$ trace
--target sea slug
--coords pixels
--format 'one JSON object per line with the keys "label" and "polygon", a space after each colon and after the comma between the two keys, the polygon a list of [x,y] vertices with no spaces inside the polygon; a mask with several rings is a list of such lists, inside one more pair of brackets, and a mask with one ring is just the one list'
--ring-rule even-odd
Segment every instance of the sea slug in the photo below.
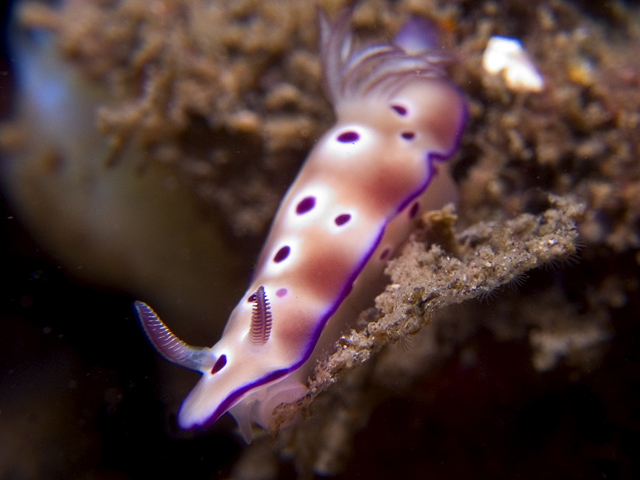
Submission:
{"label": "sea slug", "polygon": [[333,24],[320,12],[320,44],[326,91],[334,107],[337,123],[319,140],[280,205],[246,293],[231,314],[221,338],[212,348],[191,347],[177,338],[145,303],[135,302],[140,321],[154,347],[169,361],[202,373],[202,378],[182,404],[177,421],[185,429],[208,426],[228,411],[235,418],[245,439],[250,441],[252,424],[267,428],[273,409],[283,402],[292,402],[306,393],[305,379],[319,352],[340,333],[348,319],[355,317],[364,300],[372,300],[385,264],[409,234],[420,211],[440,207],[456,199],[456,189],[444,162],[455,153],[466,117],[466,105],[462,95],[444,76],[443,64],[449,58],[433,43],[432,26],[418,19],[411,19],[390,43],[354,45],[349,26],[351,15],[347,10]]}

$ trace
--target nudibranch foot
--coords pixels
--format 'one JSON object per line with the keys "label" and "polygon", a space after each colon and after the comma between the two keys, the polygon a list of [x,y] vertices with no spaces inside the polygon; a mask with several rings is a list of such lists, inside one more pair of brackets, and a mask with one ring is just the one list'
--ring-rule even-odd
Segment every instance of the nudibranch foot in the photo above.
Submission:
{"label": "nudibranch foot", "polygon": [[[229,413],[234,419],[245,442],[250,443],[254,435],[252,426],[256,425],[262,430],[272,430],[272,415],[275,408],[282,404],[287,404],[292,403],[303,397],[307,393],[308,389],[305,385],[295,380],[285,378],[285,379],[269,387],[265,390],[257,392],[247,397],[241,402],[229,409]],[[294,424],[297,418],[293,418],[292,420],[284,424],[278,426],[278,428],[288,428]]]}

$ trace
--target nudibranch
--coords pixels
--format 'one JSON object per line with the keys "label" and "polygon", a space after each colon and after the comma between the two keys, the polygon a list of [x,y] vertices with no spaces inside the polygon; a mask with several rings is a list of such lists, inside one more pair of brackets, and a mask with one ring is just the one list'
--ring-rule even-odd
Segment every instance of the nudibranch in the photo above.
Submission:
{"label": "nudibranch", "polygon": [[320,44],[326,92],[334,106],[337,122],[317,143],[278,209],[248,288],[231,314],[220,340],[212,348],[193,348],[177,338],[145,303],[135,302],[141,324],[158,352],[171,362],[202,373],[201,379],[184,401],[177,416],[180,427],[187,429],[208,426],[228,411],[235,418],[245,439],[250,440],[252,424],[267,428],[274,408],[284,402],[292,402],[306,394],[305,381],[321,349],[336,340],[347,321],[356,317],[364,298],[371,302],[386,263],[410,233],[420,210],[438,208],[456,199],[456,188],[444,163],[457,149],[466,116],[466,105],[462,93],[445,78],[443,64],[449,58],[432,43],[432,27],[417,19],[410,20],[389,44],[354,45],[349,27],[350,12],[343,13],[333,24],[320,12]]}

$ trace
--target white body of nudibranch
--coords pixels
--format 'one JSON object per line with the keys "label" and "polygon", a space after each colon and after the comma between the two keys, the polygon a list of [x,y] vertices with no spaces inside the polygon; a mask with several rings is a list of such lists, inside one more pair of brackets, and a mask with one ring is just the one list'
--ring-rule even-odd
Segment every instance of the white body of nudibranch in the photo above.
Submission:
{"label": "white body of nudibranch", "polygon": [[443,162],[456,150],[466,117],[466,105],[459,91],[444,78],[441,65],[446,58],[432,46],[430,27],[416,19],[409,22],[390,44],[371,44],[357,49],[352,45],[349,27],[350,13],[344,13],[334,25],[320,13],[321,49],[327,92],[334,105],[338,122],[318,142],[279,207],[248,289],[231,314],[220,341],[210,348],[193,348],[176,338],[145,303],[135,302],[142,325],[156,349],[170,361],[203,373],[200,381],[184,401],[177,418],[180,426],[187,429],[207,426],[229,410],[235,418],[246,440],[251,438],[251,424],[267,427],[274,407],[283,402],[292,402],[306,393],[305,381],[319,349],[329,341],[335,341],[347,318],[356,318],[362,296],[373,298],[370,285],[377,285],[385,264],[412,229],[419,210],[438,208],[456,198],[456,189]]}

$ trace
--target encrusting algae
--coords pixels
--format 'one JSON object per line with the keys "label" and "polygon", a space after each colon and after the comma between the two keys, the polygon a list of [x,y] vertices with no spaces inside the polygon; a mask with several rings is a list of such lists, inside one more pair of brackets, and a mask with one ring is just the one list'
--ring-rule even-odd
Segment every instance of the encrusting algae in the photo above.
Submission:
{"label": "encrusting algae", "polygon": [[[459,476],[536,478],[551,470],[568,477],[625,474],[633,470],[635,428],[632,421],[640,403],[637,312],[640,307],[640,143],[637,134],[640,123],[640,13],[636,6],[614,1],[601,5],[553,0],[534,3],[517,0],[494,2],[375,0],[357,3],[353,23],[359,35],[391,36],[411,14],[434,19],[444,43],[457,59],[450,76],[469,98],[469,120],[453,170],[460,192],[460,205],[423,215],[422,225],[388,267],[389,283],[366,312],[354,313],[354,324],[315,367],[308,395],[297,405],[282,405],[274,414],[274,432],[250,445],[228,471],[229,478],[291,478],[286,462],[294,463],[298,476],[327,475],[418,478],[428,472],[433,479]],[[322,94],[315,28],[315,10],[304,0],[189,1],[124,0],[120,1],[66,1],[57,9],[28,1],[19,6],[21,27],[49,31],[60,62],[100,92],[92,121],[105,146],[96,176],[125,167],[132,174],[156,178],[156,196],[178,184],[197,214],[181,228],[206,225],[223,250],[213,254],[238,260],[246,272],[234,274],[240,288],[281,197],[313,143],[331,123],[331,107]],[[538,93],[515,92],[482,69],[482,53],[492,35],[518,37],[544,77],[545,89]],[[54,257],[66,258],[65,247],[47,239],[51,227],[25,209],[39,202],[36,188],[28,188],[29,202],[15,206]],[[1,141],[13,161],[35,133],[17,117],[3,127]],[[66,159],[19,178],[45,184],[62,170]],[[169,408],[175,410],[181,387],[163,386]],[[106,471],[95,453],[83,451],[89,471]],[[134,295],[157,288],[140,281],[122,283]],[[0,473],[20,468],[20,458],[3,458]],[[328,0],[319,3],[332,15],[348,2]],[[296,414],[302,419],[293,427],[276,432],[276,426]],[[190,329],[177,307],[170,325]],[[116,283],[118,272],[94,278],[92,283]],[[177,450],[169,452],[186,474],[189,468]],[[215,325],[214,339],[227,315],[216,311]],[[34,450],[32,463],[46,463],[44,450]],[[207,287],[213,297],[226,286],[221,282]],[[63,465],[51,477],[69,476]],[[125,478],[140,467],[123,467]],[[119,441],[103,437],[105,445]]]}

